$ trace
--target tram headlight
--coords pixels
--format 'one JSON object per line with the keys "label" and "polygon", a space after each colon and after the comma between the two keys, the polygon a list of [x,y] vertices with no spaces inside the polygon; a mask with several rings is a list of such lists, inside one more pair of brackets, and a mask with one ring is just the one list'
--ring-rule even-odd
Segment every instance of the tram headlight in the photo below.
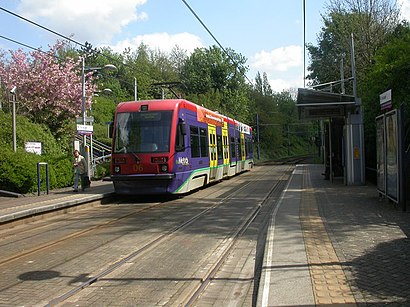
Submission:
{"label": "tram headlight", "polygon": [[168,165],[166,164],[161,164],[160,167],[161,172],[168,172]]}
{"label": "tram headlight", "polygon": [[114,173],[120,173],[121,169],[120,166],[115,166],[114,169]]}

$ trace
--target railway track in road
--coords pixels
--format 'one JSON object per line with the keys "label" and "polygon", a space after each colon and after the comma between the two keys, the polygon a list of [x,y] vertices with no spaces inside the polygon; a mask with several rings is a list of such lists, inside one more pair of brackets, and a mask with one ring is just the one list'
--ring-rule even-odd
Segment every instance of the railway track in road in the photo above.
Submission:
{"label": "railway track in road", "polygon": [[[231,237],[226,240],[226,245],[224,249],[224,252],[219,255],[217,260],[214,265],[203,279],[198,287],[186,302],[185,306],[192,306],[198,304],[198,300],[204,293],[208,285],[215,279],[219,271],[238,243],[238,239],[244,234],[255,221],[262,211],[265,213],[260,222],[262,224],[266,223],[270,214],[268,213],[274,209],[275,198],[278,198],[285,185],[285,181],[286,173],[281,176],[281,177],[272,187],[263,199],[253,211],[251,211],[241,224],[234,232]],[[253,277],[248,279],[248,281],[256,282],[254,273]],[[244,302],[248,299],[246,296],[241,298]],[[260,266],[257,263],[254,267]],[[249,286],[252,283],[248,283]],[[242,303],[238,305],[243,305]]]}
{"label": "railway track in road", "polygon": [[[29,303],[22,301],[18,304],[58,305],[67,302],[76,302],[80,305],[89,303],[89,295],[96,297],[94,293],[98,287],[106,287],[110,282],[116,285],[118,276],[127,273],[129,268],[137,261],[142,264],[151,258],[157,257],[157,263],[164,261],[162,257],[170,257],[166,252],[158,256],[158,251],[162,249],[173,249],[173,240],[183,240],[176,246],[195,245],[188,233],[197,238],[203,237],[210,225],[221,228],[223,232],[223,239],[216,240],[211,238],[215,242],[212,248],[203,248],[205,256],[197,259],[201,264],[201,270],[191,263],[193,269],[185,274],[191,277],[165,279],[164,283],[188,284],[184,286],[178,285],[175,294],[165,293],[163,298],[169,297],[169,303],[178,301],[188,305],[197,304],[197,299],[205,290],[234,247],[239,237],[243,234],[272,195],[284,178],[279,176],[275,185],[259,195],[249,196],[252,189],[262,189],[261,184],[265,182],[266,171],[259,174],[245,174],[178,199],[164,203],[120,205],[113,205],[121,213],[111,214],[108,206],[101,210],[107,210],[108,214],[87,228],[76,230],[62,236],[7,257],[1,257],[0,270],[10,275],[13,268],[17,269],[17,278],[11,278],[9,283],[0,281],[0,306],[2,295],[8,291],[14,292],[23,291],[25,283],[30,284],[30,280],[20,279],[27,271],[28,264],[50,258],[50,262],[35,266],[34,272],[56,272],[50,280],[37,280],[39,289],[44,284],[42,293],[31,295]],[[240,220],[232,229],[225,226],[229,216],[228,212]],[[78,223],[74,221],[64,224],[68,228],[77,229]],[[1,244],[18,237],[17,233],[9,234],[9,239],[3,238]],[[84,212],[79,222],[93,220]],[[246,194],[251,204],[244,205],[243,200]],[[47,232],[52,231],[52,226],[42,225]],[[39,238],[35,235],[29,239]],[[214,236],[222,234],[215,232]],[[127,206],[127,210],[120,209]],[[207,223],[208,220],[215,223]]]}
{"label": "railway track in road", "polygon": [[[170,236],[177,232],[182,230],[187,227],[193,223],[202,216],[214,209],[222,203],[223,203],[230,199],[237,191],[225,197],[220,201],[197,214],[186,221],[174,227],[168,231],[162,234],[148,242],[146,244],[125,257],[119,260],[95,276],[83,283],[79,286],[60,296],[50,301],[49,306],[55,305],[64,301],[69,297],[70,297],[77,293],[86,287],[94,283],[100,279],[106,276],[124,264],[152,248],[156,245],[161,243],[161,241],[166,240]],[[238,189],[240,190],[246,188],[250,183],[246,183]]]}

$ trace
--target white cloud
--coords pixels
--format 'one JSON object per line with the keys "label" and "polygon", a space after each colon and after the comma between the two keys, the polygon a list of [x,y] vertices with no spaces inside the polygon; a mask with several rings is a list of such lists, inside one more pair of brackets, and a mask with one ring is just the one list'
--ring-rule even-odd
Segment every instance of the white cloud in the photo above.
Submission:
{"label": "white cloud", "polygon": [[268,77],[269,82],[273,91],[277,92],[281,92],[285,90],[287,90],[304,87],[303,86],[303,76],[296,78],[285,79],[281,78],[276,78],[278,79]]}
{"label": "white cloud", "polygon": [[407,19],[405,20],[410,21],[410,0],[400,0],[398,1],[401,8],[401,12],[402,18]]}
{"label": "white cloud", "polygon": [[184,32],[184,33],[173,34],[165,33],[156,33],[144,35],[139,35],[130,40],[126,40],[120,41],[116,44],[114,46],[110,46],[114,51],[119,52],[123,52],[125,48],[135,49],[142,43],[148,46],[152,49],[157,50],[168,53],[173,49],[176,45],[182,49],[186,50],[188,53],[192,53],[195,48],[199,48],[204,47],[199,37],[195,35],[188,33]]}
{"label": "white cloud", "polygon": [[298,67],[302,65],[303,52],[301,46],[292,45],[288,46],[277,48],[269,52],[263,50],[257,53],[251,57],[251,62],[250,67],[256,70],[261,70],[265,72],[283,71],[287,71],[291,68]]}
{"label": "white cloud", "polygon": [[270,84],[272,88],[275,92],[280,92],[294,88],[303,87],[303,50],[301,46],[291,45],[289,46],[279,47],[268,52],[263,50],[255,54],[250,60],[250,70],[256,74],[255,72],[266,73]]}
{"label": "white cloud", "polygon": [[21,0],[18,8],[18,12],[25,17],[39,22],[67,36],[73,34],[75,39],[81,42],[87,41],[100,43],[104,42],[108,43],[114,35],[120,33],[123,27],[136,20],[144,20],[148,18],[147,14],[143,12],[137,14],[137,8],[145,3],[148,0],[85,0]]}

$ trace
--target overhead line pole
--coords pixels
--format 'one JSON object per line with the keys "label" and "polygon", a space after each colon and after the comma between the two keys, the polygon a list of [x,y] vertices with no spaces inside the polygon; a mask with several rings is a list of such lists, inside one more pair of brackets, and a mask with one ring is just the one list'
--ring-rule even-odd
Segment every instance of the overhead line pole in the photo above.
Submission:
{"label": "overhead line pole", "polygon": [[306,84],[306,7],[305,0],[303,0],[303,50],[304,56],[303,75],[303,85],[305,88]]}

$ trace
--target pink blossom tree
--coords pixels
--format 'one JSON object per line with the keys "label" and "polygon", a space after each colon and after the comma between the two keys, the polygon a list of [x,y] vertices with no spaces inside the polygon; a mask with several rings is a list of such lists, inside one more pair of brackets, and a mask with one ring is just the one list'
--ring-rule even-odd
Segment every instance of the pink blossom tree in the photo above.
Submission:
{"label": "pink blossom tree", "polygon": [[[28,117],[34,122],[46,124],[54,135],[58,135],[64,132],[67,127],[75,121],[75,116],[81,115],[82,103],[82,91],[81,58],[76,59],[69,57],[61,58],[56,55],[62,54],[64,50],[64,42],[57,42],[47,53],[40,50],[33,51],[28,54],[21,50],[13,51],[9,51],[10,56],[6,57],[4,53],[0,53],[0,75],[1,81],[5,87],[9,90],[16,86],[17,90],[18,113]],[[96,89],[96,85],[93,81],[92,71],[86,75],[86,106],[88,109],[92,101],[92,96]]]}

